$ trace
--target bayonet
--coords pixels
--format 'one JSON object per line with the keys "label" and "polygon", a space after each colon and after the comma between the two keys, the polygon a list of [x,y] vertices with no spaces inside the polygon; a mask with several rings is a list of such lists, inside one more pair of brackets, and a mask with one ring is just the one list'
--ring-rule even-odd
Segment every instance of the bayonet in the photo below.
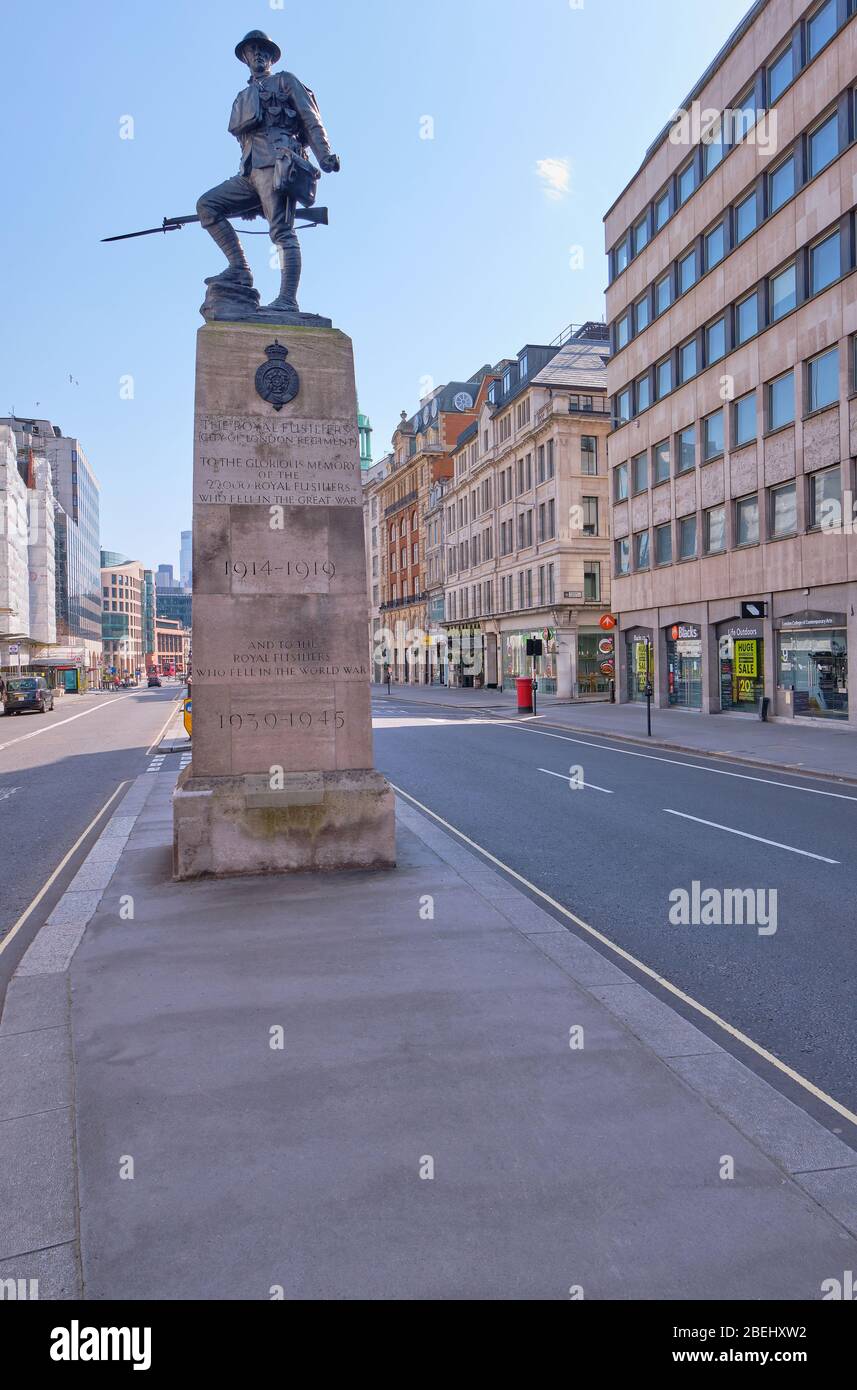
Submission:
{"label": "bayonet", "polygon": [[[197,223],[201,220],[197,214],[172,218],[165,217],[161,226],[132,233],[122,234],[100,239],[105,243],[179,230],[186,225]],[[304,221],[298,224],[297,230],[301,230],[328,224],[328,209],[324,207],[300,208],[296,215]],[[242,229],[244,235],[268,235],[268,232],[255,232]]]}

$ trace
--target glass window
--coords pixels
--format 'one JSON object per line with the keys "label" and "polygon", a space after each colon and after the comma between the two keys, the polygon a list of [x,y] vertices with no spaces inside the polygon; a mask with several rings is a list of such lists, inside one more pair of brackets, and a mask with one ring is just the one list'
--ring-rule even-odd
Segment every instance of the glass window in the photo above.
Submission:
{"label": "glass window", "polygon": [[810,249],[810,293],[816,294],[840,278],[840,235],[838,231]]}
{"label": "glass window", "polygon": [[808,363],[808,410],[813,411],[832,404],[839,399],[839,359],[838,348],[833,348]]}
{"label": "glass window", "polygon": [[590,562],[584,566],[584,599],[588,602],[599,602],[601,597],[600,573],[601,567],[599,562]]}
{"label": "glass window", "polygon": [[734,144],[740,143],[755,125],[758,113],[756,108],[755,89],[751,87],[732,107],[733,118],[732,123],[732,140]]}
{"label": "glass window", "polygon": [[696,188],[696,162],[695,157],[678,173],[677,185],[679,206],[687,201]]}
{"label": "glass window", "polygon": [[809,177],[814,177],[836,157],[839,151],[838,130],[838,117],[835,112],[809,136]]}
{"label": "glass window", "polygon": [[626,538],[615,541],[615,571],[617,575],[627,575],[630,571],[630,541]]}
{"label": "glass window", "polygon": [[631,334],[631,320],[630,313],[626,313],[617,321],[617,348],[620,349],[626,346],[630,340]]}
{"label": "glass window", "polygon": [[754,336],[758,331],[758,298],[755,292],[736,305],[735,318],[735,326],[736,346],[745,342]]}
{"label": "glass window", "polygon": [[670,201],[669,190],[665,190],[655,201],[654,210],[654,218],[656,231],[661,229],[669,219],[670,211]]}
{"label": "glass window", "polygon": [[809,526],[816,528],[826,525],[842,526],[842,502],[841,469],[837,466],[809,475]]}
{"label": "glass window", "polygon": [[630,387],[619,393],[617,397],[617,416],[620,421],[627,422],[631,417],[632,412],[631,403],[631,391]]}
{"label": "glass window", "polygon": [[737,448],[755,440],[757,436],[756,411],[756,394],[754,390],[735,402],[733,409],[733,447]]}
{"label": "glass window", "polygon": [[697,343],[695,337],[686,343],[679,349],[680,381],[685,382],[692,378],[697,372]]}
{"label": "glass window", "polygon": [[725,252],[725,225],[721,223],[705,236],[705,266],[708,271],[723,259]]}
{"label": "glass window", "polygon": [[644,570],[649,568],[649,532],[647,530],[635,534],[634,539],[634,566],[635,570]]}
{"label": "glass window", "polygon": [[795,193],[795,158],[792,154],[769,175],[769,210],[772,215],[789,200]]}
{"label": "glass window", "polygon": [[649,301],[648,294],[636,303],[635,307],[636,323],[636,332],[641,333],[648,325],[650,320]]}
{"label": "glass window", "polygon": [[697,519],[695,515],[681,519],[678,524],[679,530],[679,559],[687,559],[695,557],[697,552]]}
{"label": "glass window", "polygon": [[646,453],[642,453],[632,458],[632,469],[633,489],[636,494],[647,489],[648,485],[648,476],[647,457]]}
{"label": "glass window", "polygon": [[635,225],[633,231],[634,253],[635,255],[639,254],[646,245],[649,239],[648,224],[648,218],[645,217]]}
{"label": "glass window", "polygon": [[758,497],[754,495],[736,501],[736,543],[740,546],[759,543],[759,520]]}
{"label": "glass window", "polygon": [[690,426],[681,431],[676,437],[676,467],[678,473],[683,473],[695,467],[696,460],[695,437],[695,426]]}
{"label": "glass window", "polygon": [[724,452],[724,414],[722,408],[703,419],[703,460],[708,461]]}
{"label": "glass window", "polygon": [[719,164],[723,160],[724,152],[722,124],[719,120],[714,126],[709,126],[702,132],[703,156],[704,175],[710,174]]}
{"label": "glass window", "polygon": [[772,430],[794,422],[794,374],[791,370],[769,384],[768,389],[768,429]]}
{"label": "glass window", "polygon": [[773,489],[770,494],[770,513],[771,533],[773,537],[778,537],[796,534],[797,528],[797,507],[796,484],[792,482]]}
{"label": "glass window", "polygon": [[672,302],[672,276],[668,274],[657,282],[655,288],[655,299],[656,311],[658,315],[664,313],[669,307]]}
{"label": "glass window", "polygon": [[651,384],[650,377],[647,375],[640,378],[636,383],[636,387],[637,409],[638,413],[643,411],[649,407],[651,403]]}
{"label": "glass window", "polygon": [[581,473],[588,475],[597,475],[597,437],[584,435],[581,439]]}
{"label": "glass window", "polygon": [[613,477],[613,491],[614,501],[619,501],[627,499],[628,495],[628,467],[626,463],[621,463],[614,468]]}
{"label": "glass window", "polygon": [[672,563],[672,530],[671,523],[665,523],[655,528],[655,558],[657,566]]}
{"label": "glass window", "polygon": [[673,369],[672,358],[668,357],[659,363],[656,368],[657,395],[659,399],[665,396],[671,392],[673,385]]}
{"label": "glass window", "polygon": [[827,0],[807,22],[807,60],[811,61],[836,32],[837,25],[836,10],[836,0]]}
{"label": "glass window", "polygon": [[614,255],[615,272],[617,276],[627,268],[630,259],[629,248],[629,239],[627,234],[615,248]]}
{"label": "glass window", "polygon": [[768,69],[768,105],[774,104],[793,79],[794,73],[792,49],[790,45],[771,63]]}
{"label": "glass window", "polygon": [[791,311],[796,307],[796,269],[794,263],[773,277],[769,280],[770,292],[771,321],[775,321]]}
{"label": "glass window", "polygon": [[655,445],[653,452],[653,483],[657,484],[668,480],[670,476],[670,442],[666,440]]}
{"label": "glass window", "polygon": [[707,554],[715,554],[723,552],[726,547],[726,515],[725,506],[721,505],[707,510],[705,514],[705,549]]}
{"label": "glass window", "polygon": [[679,280],[680,292],[683,293],[690,289],[696,281],[697,276],[696,257],[696,251],[694,250],[679,261]]}
{"label": "glass window", "polygon": [[726,343],[725,318],[721,318],[706,328],[706,365],[709,365],[721,359],[726,354]]}
{"label": "glass window", "polygon": [[736,206],[736,239],[739,244],[756,229],[757,223],[757,200],[755,191]]}

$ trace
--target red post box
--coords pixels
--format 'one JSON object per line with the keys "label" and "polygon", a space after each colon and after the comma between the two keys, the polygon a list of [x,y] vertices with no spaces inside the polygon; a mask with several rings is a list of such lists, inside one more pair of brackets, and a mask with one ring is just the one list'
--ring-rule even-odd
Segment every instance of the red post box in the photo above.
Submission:
{"label": "red post box", "polygon": [[527,713],[532,713],[533,707],[533,683],[531,677],[521,677],[516,679],[518,710],[518,714]]}

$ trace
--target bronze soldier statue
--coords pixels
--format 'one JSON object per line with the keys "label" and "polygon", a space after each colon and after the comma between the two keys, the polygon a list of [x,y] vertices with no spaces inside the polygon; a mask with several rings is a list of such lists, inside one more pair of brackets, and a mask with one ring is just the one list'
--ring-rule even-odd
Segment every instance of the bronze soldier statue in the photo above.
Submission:
{"label": "bronze soldier statue", "polygon": [[227,269],[205,281],[209,288],[203,312],[218,316],[217,305],[232,300],[259,302],[244,251],[229,218],[238,216],[251,219],[262,213],[268,221],[271,239],[279,250],[281,274],[280,294],[267,308],[284,313],[299,313],[297,296],[301,271],[301,251],[294,223],[298,206],[312,207],[319,173],[306,157],[310,149],[324,173],[339,172],[341,162],[331,149],[314,94],[291,73],[271,71],[282,55],[278,45],[261,31],[253,30],[236,46],[236,56],[250,68],[250,79],[233,104],[229,130],[241,144],[240,173],[205,193],[197,203],[198,218],[228,259]]}

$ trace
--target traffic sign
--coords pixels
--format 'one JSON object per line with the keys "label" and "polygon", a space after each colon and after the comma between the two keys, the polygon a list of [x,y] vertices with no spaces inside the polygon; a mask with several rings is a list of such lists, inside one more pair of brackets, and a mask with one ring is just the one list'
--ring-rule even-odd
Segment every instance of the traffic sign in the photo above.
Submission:
{"label": "traffic sign", "polygon": [[617,627],[618,623],[617,619],[611,615],[605,615],[600,619],[599,626],[605,631],[611,631]]}
{"label": "traffic sign", "polygon": [[192,700],[188,699],[183,702],[183,720],[185,729],[189,737],[192,737]]}

